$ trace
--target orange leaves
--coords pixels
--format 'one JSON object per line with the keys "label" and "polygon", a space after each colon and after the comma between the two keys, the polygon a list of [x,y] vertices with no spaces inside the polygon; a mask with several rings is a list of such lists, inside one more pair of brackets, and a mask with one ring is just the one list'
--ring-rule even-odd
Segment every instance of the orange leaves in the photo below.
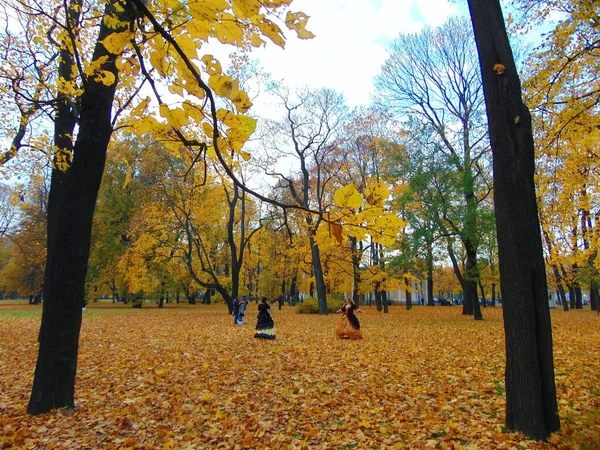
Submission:
{"label": "orange leaves", "polygon": [[[13,306],[0,302],[0,393],[0,448],[89,448],[118,449],[253,448],[307,448],[562,449],[582,447],[600,438],[599,400],[596,391],[599,369],[597,316],[589,311],[552,311],[555,334],[557,383],[563,431],[550,437],[547,443],[528,441],[518,434],[503,433],[505,401],[503,391],[504,357],[501,308],[488,308],[485,321],[476,323],[455,307],[416,307],[409,311],[394,305],[386,316],[367,306],[360,318],[365,337],[364,342],[335,340],[332,329],[338,316],[297,315],[290,307],[273,311],[278,333],[276,342],[257,341],[252,337],[256,305],[249,304],[249,326],[235,328],[223,305],[203,306],[169,305],[163,310],[91,303],[84,314],[75,412],[55,411],[43,416],[27,416],[24,411],[31,379],[22,375],[33,370],[37,349],[36,339],[41,307]],[[577,329],[578,342],[570,339]]]}

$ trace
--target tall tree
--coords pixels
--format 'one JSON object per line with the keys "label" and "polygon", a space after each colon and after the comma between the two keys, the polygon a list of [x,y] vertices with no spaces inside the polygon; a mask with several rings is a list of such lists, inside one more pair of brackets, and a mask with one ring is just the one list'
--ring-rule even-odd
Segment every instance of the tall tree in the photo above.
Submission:
{"label": "tall tree", "polygon": [[402,35],[393,42],[391,51],[376,82],[382,102],[397,111],[408,114],[419,126],[430,130],[431,140],[424,144],[440,157],[445,158],[447,166],[456,174],[457,190],[461,193],[464,205],[461,219],[444,218],[447,227],[460,238],[466,253],[465,273],[462,277],[465,297],[465,313],[474,315],[476,320],[482,319],[477,296],[477,205],[488,192],[478,193],[477,183],[485,183],[486,168],[485,159],[489,153],[483,116],[483,102],[480,77],[476,68],[476,54],[471,33],[464,20],[454,18],[438,29],[426,29],[417,35]]}
{"label": "tall tree", "polygon": [[530,112],[523,101],[520,81],[506,31],[503,13],[499,0],[469,0],[468,4],[478,52],[488,119],[489,133],[493,156],[495,204],[501,291],[502,289],[506,353],[506,425],[509,430],[521,431],[534,438],[544,439],[560,428],[554,373],[552,334],[548,301],[546,278],[534,183],[534,145]]}
{"label": "tall tree", "polygon": [[307,226],[320,314],[327,314],[326,288],[319,246],[315,238],[323,218],[323,214],[328,208],[329,187],[343,164],[343,159],[339,154],[339,147],[343,125],[347,115],[347,108],[341,95],[329,89],[299,92],[295,97],[285,90],[279,88],[276,92],[284,109],[285,119],[273,124],[274,140],[269,144],[271,152],[275,151],[276,156],[287,155],[296,160],[299,167],[296,174],[287,174],[276,172],[271,169],[270,174],[279,177],[290,191],[291,197],[301,209],[317,211],[317,215],[307,212],[305,218]]}
{"label": "tall tree", "polygon": [[[149,98],[139,103],[126,120],[139,119],[136,130],[142,133],[149,128],[170,132],[169,139],[195,148],[199,161],[208,151],[224,165],[229,152],[239,153],[243,144],[254,129],[254,120],[242,115],[251,105],[248,97],[231,77],[222,74],[220,63],[208,54],[198,59],[198,48],[211,37],[223,43],[247,48],[263,45],[267,39],[282,47],[285,43],[283,32],[269,17],[275,12],[286,13],[285,24],[302,38],[313,37],[305,28],[308,16],[287,10],[290,1],[276,1],[265,4],[254,2],[220,2],[210,7],[199,1],[179,2],[152,2],[152,13],[143,0],[111,0],[83,5],[79,0],[67,2],[52,0],[10,3],[6,7],[36,21],[34,40],[27,24],[23,28],[24,42],[41,42],[54,49],[44,61],[56,84],[49,91],[58,91],[46,104],[56,107],[49,114],[54,119],[53,174],[48,209],[48,255],[44,282],[45,298],[40,335],[40,346],[28,412],[38,414],[63,406],[73,408],[79,336],[94,209],[105,161],[107,149],[119,112],[132,106],[131,97],[139,89],[138,74],[151,85],[160,107],[161,121],[148,112]],[[22,120],[11,134],[12,146],[2,157],[2,162],[13,157],[22,146],[22,131],[39,110],[18,105]],[[187,98],[179,103],[183,108],[163,103],[156,80],[167,81],[172,94]],[[217,110],[215,95],[229,98],[239,114],[223,109]],[[26,54],[35,69],[41,68],[39,52]],[[39,96],[27,97],[33,106],[39,103]],[[2,57],[9,61],[12,54],[3,52]],[[185,138],[192,127],[194,139]],[[208,82],[204,81],[199,70],[207,74]],[[198,140],[200,123],[204,132]]]}

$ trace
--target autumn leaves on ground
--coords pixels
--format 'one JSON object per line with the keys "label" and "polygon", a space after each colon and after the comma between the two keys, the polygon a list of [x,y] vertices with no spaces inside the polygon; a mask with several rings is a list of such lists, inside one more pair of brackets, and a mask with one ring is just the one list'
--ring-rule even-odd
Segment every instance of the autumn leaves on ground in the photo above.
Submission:
{"label": "autumn leaves on ground", "polygon": [[368,306],[360,317],[365,337],[363,341],[336,340],[333,329],[338,316],[299,315],[290,307],[274,311],[277,333],[276,342],[253,339],[256,305],[250,304],[247,326],[234,326],[223,305],[202,306],[170,305],[161,310],[148,305],[142,309],[93,303],[84,313],[76,391],[76,410],[72,413],[63,410],[36,417],[25,414],[36,357],[40,307],[0,303],[0,448],[174,449],[249,448],[293,449],[406,448],[536,448],[591,449],[600,447],[600,316],[588,311],[552,311],[557,382],[562,430],[545,443],[527,441],[521,435],[503,433],[504,406],[503,377],[504,351],[501,308],[486,308],[482,323],[461,315],[458,307],[417,307],[410,311],[396,305],[387,316]]}

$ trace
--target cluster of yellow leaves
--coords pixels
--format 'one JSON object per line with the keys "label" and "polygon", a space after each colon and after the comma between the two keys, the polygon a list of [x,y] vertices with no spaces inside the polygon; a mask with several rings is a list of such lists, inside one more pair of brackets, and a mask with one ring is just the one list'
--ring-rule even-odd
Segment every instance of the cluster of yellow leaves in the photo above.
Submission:
{"label": "cluster of yellow leaves", "polygon": [[387,246],[392,246],[396,241],[399,233],[406,224],[393,212],[385,211],[384,204],[389,195],[389,191],[384,182],[373,180],[369,180],[364,190],[364,195],[359,192],[353,183],[338,189],[333,196],[333,200],[340,210],[339,221],[342,225],[343,231],[349,236],[355,237],[359,240],[365,239],[367,235],[371,235],[372,241]]}
{"label": "cluster of yellow leaves", "polygon": [[[251,155],[241,149],[255,129],[255,120],[244,115],[252,104],[247,94],[233,77],[223,72],[220,62],[210,54],[201,55],[203,45],[213,38],[222,43],[247,49],[267,44],[264,37],[283,48],[285,42],[284,33],[274,20],[282,11],[286,13],[285,25],[301,38],[312,38],[312,34],[305,29],[308,18],[305,14],[287,10],[291,0],[268,1],[250,0],[219,0],[182,2],[178,0],[166,0],[153,5],[153,12],[161,22],[178,26],[173,28],[173,37],[179,49],[167,42],[159,35],[148,39],[143,51],[152,66],[167,85],[171,96],[168,101],[159,100],[160,115],[166,122],[160,121],[153,113],[149,99],[142,99],[132,112],[129,120],[133,119],[136,132],[142,134],[148,132],[169,134],[172,127],[207,144],[207,155],[215,157],[214,140],[219,137],[218,144],[224,155],[234,152],[247,161]],[[235,107],[237,114],[221,108],[217,113],[219,124],[218,133],[209,111],[205,110],[206,93],[190,69],[190,63],[215,95],[228,101]],[[122,68],[130,61],[128,49],[131,38],[126,32],[112,35],[102,42],[110,52],[123,53],[120,62]],[[184,61],[178,50],[182,51],[189,60]]]}
{"label": "cluster of yellow leaves", "polygon": [[541,223],[550,251],[549,263],[566,271],[565,281],[570,285],[582,280],[576,269],[586,267],[591,272],[600,270],[600,261],[595,257],[599,244],[596,220],[590,220],[594,215],[594,199],[600,188],[596,176],[600,154],[600,124],[597,106],[598,84],[596,73],[599,32],[597,24],[600,18],[596,1],[553,0],[545,2],[522,1],[521,10],[528,19],[516,25],[525,33],[533,24],[550,23],[555,27],[544,35],[542,43],[528,58],[528,74],[523,83],[526,101],[532,111],[536,148],[536,181]]}
{"label": "cluster of yellow leaves", "polygon": [[459,308],[417,307],[410,311],[394,306],[386,316],[367,306],[360,317],[365,340],[349,342],[335,339],[333,329],[338,316],[300,316],[288,307],[274,313],[277,330],[277,341],[267,342],[253,339],[256,305],[249,305],[248,327],[235,327],[222,306],[167,306],[166,310],[129,308],[90,304],[84,315],[77,386],[77,406],[73,415],[61,410],[35,417],[24,414],[35,362],[40,307],[0,305],[0,340],[2,347],[0,370],[0,448],[95,448],[118,449],[268,448],[295,449],[322,448],[552,449],[591,448],[589,443],[600,442],[598,383],[600,344],[597,316],[589,311],[554,312],[556,375],[562,430],[544,443],[528,441],[521,434],[503,433],[505,399],[503,392],[504,355],[501,310],[488,308],[485,322],[475,322],[461,315]]}

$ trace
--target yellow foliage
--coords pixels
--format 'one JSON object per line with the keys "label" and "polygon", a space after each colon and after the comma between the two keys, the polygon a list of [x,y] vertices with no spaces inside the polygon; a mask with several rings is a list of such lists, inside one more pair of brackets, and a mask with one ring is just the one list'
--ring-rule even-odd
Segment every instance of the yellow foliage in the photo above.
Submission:
{"label": "yellow foliage", "polygon": [[358,191],[353,183],[343,187],[336,190],[333,197],[336,205],[342,208],[347,208],[356,211],[362,206],[363,201],[363,197]]}
{"label": "yellow foliage", "polygon": [[297,36],[301,39],[310,39],[314,37],[314,34],[306,29],[307,22],[309,18],[307,15],[301,12],[294,13],[288,10],[286,17],[286,21],[285,22],[289,29],[295,30],[297,32]]}
{"label": "yellow foliage", "polygon": [[103,40],[99,42],[111,53],[119,55],[123,52],[125,48],[133,37],[133,32],[129,31],[118,33],[113,33],[109,35]]}

